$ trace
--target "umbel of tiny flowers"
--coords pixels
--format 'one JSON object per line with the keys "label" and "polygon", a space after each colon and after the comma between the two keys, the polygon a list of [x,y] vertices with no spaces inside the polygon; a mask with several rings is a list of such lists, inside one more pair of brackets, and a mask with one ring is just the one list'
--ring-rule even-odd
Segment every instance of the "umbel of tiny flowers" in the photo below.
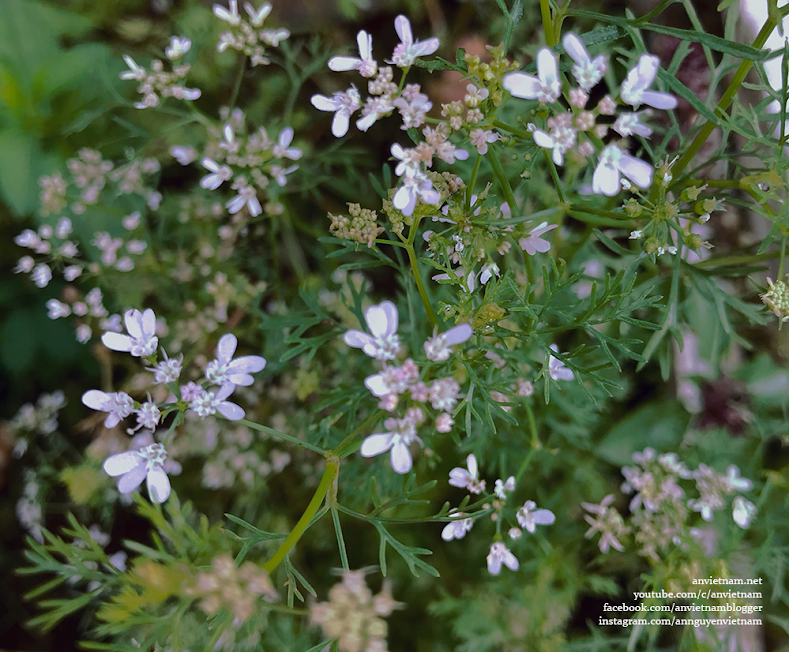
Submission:
{"label": "umbel of tiny flowers", "polygon": [[449,485],[467,489],[470,493],[479,494],[485,489],[485,480],[479,480],[478,473],[478,464],[474,454],[470,454],[467,458],[467,465],[468,469],[457,467],[452,469],[449,474]]}
{"label": "umbel of tiny flowers", "polygon": [[626,79],[622,85],[620,93],[622,101],[637,108],[641,103],[655,108],[667,110],[676,108],[677,100],[674,96],[661,92],[647,90],[653,83],[660,65],[658,57],[652,55],[642,54],[636,66],[630,70]]}
{"label": "umbel of tiny flowers", "polygon": [[136,451],[129,451],[111,456],[104,463],[103,467],[106,473],[112,477],[120,476],[118,483],[118,491],[123,494],[131,493],[146,479],[150,501],[154,503],[163,503],[169,497],[171,489],[169,480],[163,468],[167,455],[165,448],[160,444],[155,443]]}
{"label": "umbel of tiny flowers", "polygon": [[556,56],[547,48],[542,48],[537,55],[537,77],[520,72],[510,72],[503,77],[502,84],[513,96],[526,99],[535,99],[545,103],[555,102],[561,94],[561,83],[558,76],[558,64]]}
{"label": "umbel of tiny flowers", "polygon": [[502,542],[498,541],[492,544],[487,559],[487,567],[489,572],[493,575],[499,575],[503,564],[512,571],[517,571],[519,567],[519,563],[517,559],[507,547]]}
{"label": "umbel of tiny flowers", "polygon": [[451,346],[465,342],[473,335],[473,330],[471,326],[467,324],[461,324],[450,329],[443,333],[437,333],[431,338],[424,342],[424,351],[428,359],[437,362],[442,362],[448,360],[452,351]]}
{"label": "umbel of tiny flowers", "polygon": [[124,315],[124,321],[128,335],[112,332],[105,333],[102,337],[102,343],[109,349],[122,352],[129,352],[132,356],[145,358],[154,354],[158,346],[158,338],[156,334],[156,319],[153,310],[148,309],[141,313],[138,309],[128,310]]}
{"label": "umbel of tiny flowers", "polygon": [[211,383],[218,385],[230,384],[234,385],[249,386],[253,384],[254,379],[250,374],[262,371],[266,365],[266,360],[260,356],[244,356],[232,359],[237,347],[237,338],[232,334],[226,334],[219,341],[217,348],[216,359],[208,363],[205,372],[206,379]]}
{"label": "umbel of tiny flowers", "polygon": [[535,533],[536,525],[550,525],[554,523],[556,519],[554,513],[546,509],[536,509],[536,503],[530,500],[525,502],[523,506],[517,512],[516,517],[519,525],[531,533]]}
{"label": "umbel of tiny flowers", "polygon": [[397,334],[398,324],[398,312],[396,306],[390,301],[385,301],[380,304],[368,307],[364,314],[366,323],[371,335],[362,331],[353,329],[346,332],[343,337],[344,342],[349,346],[362,349],[365,354],[373,358],[384,361],[394,359],[400,351],[400,340]]}
{"label": "umbel of tiny flowers", "polygon": [[358,70],[361,76],[368,78],[373,77],[377,74],[377,63],[372,57],[372,36],[362,29],[357,35],[357,41],[360,58],[341,56],[336,56],[331,58],[328,63],[328,67],[333,71],[339,72],[353,70]]}

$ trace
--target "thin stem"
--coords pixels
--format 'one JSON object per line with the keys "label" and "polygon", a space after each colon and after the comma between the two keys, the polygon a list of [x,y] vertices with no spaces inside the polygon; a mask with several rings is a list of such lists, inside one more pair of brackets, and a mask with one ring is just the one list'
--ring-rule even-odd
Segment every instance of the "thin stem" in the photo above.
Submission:
{"label": "thin stem", "polygon": [[318,511],[335,478],[339,472],[339,460],[335,457],[327,460],[325,472],[312,498],[305,511],[289,535],[270,559],[264,564],[263,568],[270,573],[282,562],[290,551],[296,544],[307,529]]}
{"label": "thin stem", "polygon": [[376,239],[373,241],[377,244],[383,244],[400,247],[407,248],[407,244],[399,242],[385,239]]}
{"label": "thin stem", "polygon": [[438,329],[438,320],[430,302],[418,268],[414,243],[418,230],[420,219],[416,219],[411,226],[408,239],[406,242],[406,250],[408,254],[410,264],[420,297],[433,327]]}
{"label": "thin stem", "polygon": [[500,121],[494,121],[494,126],[502,130],[507,131],[523,139],[533,139],[531,132],[513,127],[507,124]]}
{"label": "thin stem", "polygon": [[274,429],[242,418],[238,423],[258,431],[267,433],[273,436],[319,454],[324,455],[328,452],[320,447],[283,432]]}
{"label": "thin stem", "polygon": [[540,0],[540,7],[542,20],[546,43],[550,48],[557,44],[555,36],[550,7],[549,0]]}
{"label": "thin stem", "polygon": [[548,168],[559,196],[562,202],[566,202],[567,200],[566,196],[561,186],[561,184],[556,167],[547,149],[542,149],[543,153],[548,164]]}
{"label": "thin stem", "polygon": [[471,178],[466,191],[466,209],[470,211],[471,203],[471,198],[481,164],[483,156],[477,155],[472,172]]}
{"label": "thin stem", "polygon": [[238,68],[236,72],[236,77],[229,102],[228,101],[228,106],[231,111],[235,106],[240,90],[246,68],[246,64],[247,58],[245,54],[241,58]]}
{"label": "thin stem", "polygon": [[787,238],[783,237],[780,248],[780,254],[779,265],[778,269],[777,280],[782,281],[784,277],[784,267],[786,246],[786,242]]}
{"label": "thin stem", "polygon": [[384,410],[378,410],[371,414],[348,435],[332,450],[330,454],[341,459],[347,456],[345,449],[359,434],[368,428],[379,419],[384,414]]}

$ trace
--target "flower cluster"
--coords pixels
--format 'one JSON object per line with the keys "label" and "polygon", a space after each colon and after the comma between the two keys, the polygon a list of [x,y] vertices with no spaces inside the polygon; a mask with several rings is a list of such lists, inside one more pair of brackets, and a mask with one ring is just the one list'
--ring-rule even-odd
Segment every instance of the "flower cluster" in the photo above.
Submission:
{"label": "flower cluster", "polygon": [[222,52],[229,49],[238,51],[248,57],[252,66],[267,65],[271,62],[266,53],[266,47],[278,47],[280,43],[290,37],[290,33],[287,29],[281,28],[272,29],[264,28],[264,24],[272,9],[272,5],[264,2],[257,10],[248,2],[243,3],[246,16],[240,13],[238,9],[238,0],[229,0],[228,9],[216,3],[213,7],[213,14],[230,28],[221,34],[217,46],[217,51]]}
{"label": "flower cluster", "polygon": [[768,278],[768,288],[766,292],[760,296],[762,301],[782,323],[789,321],[789,285],[786,280],[778,280],[775,282]]}
{"label": "flower cluster", "polygon": [[311,621],[322,628],[326,636],[337,640],[337,648],[343,652],[386,652],[387,624],[384,619],[397,609],[401,608],[402,604],[393,600],[389,583],[385,582],[380,593],[373,595],[367,586],[364,578],[365,570],[354,571],[344,570],[342,582],[333,586],[329,593],[329,601],[314,604],[310,610]]}
{"label": "flower cluster", "polygon": [[201,91],[196,88],[188,88],[182,83],[190,71],[191,65],[176,62],[191,49],[191,41],[187,38],[172,36],[170,46],[165,50],[166,57],[172,65],[172,70],[168,72],[163,61],[158,59],[152,61],[150,71],[136,63],[132,57],[124,54],[124,59],[129,69],[120,74],[121,80],[133,80],[139,83],[137,90],[142,96],[142,100],[134,104],[135,108],[140,109],[153,108],[158,106],[163,98],[172,97],[179,100],[193,101],[201,97]]}
{"label": "flower cluster", "polygon": [[[398,311],[393,303],[387,301],[365,309],[365,320],[370,334],[357,330],[348,330],[342,339],[349,346],[362,349],[365,354],[382,362],[382,371],[365,379],[365,385],[373,395],[381,399],[379,407],[392,413],[399,405],[404,395],[408,393],[413,407],[406,408],[403,418],[389,417],[384,423],[387,432],[373,434],[364,439],[360,453],[365,457],[372,457],[391,450],[391,466],[398,473],[405,474],[411,470],[413,462],[409,446],[414,442],[422,442],[417,435],[418,426],[425,420],[425,412],[428,404],[439,413],[434,422],[435,431],[442,433],[449,432],[454,424],[452,413],[458,398],[460,386],[452,376],[437,379],[428,384],[423,381],[420,367],[410,358],[400,365],[387,364],[397,358],[401,349],[398,333]],[[434,361],[448,361],[453,346],[467,341],[474,333],[469,325],[459,325],[428,340],[424,345],[427,358]]]}
{"label": "flower cluster", "polygon": [[210,571],[199,573],[192,584],[185,589],[185,595],[194,598],[200,598],[199,608],[209,616],[215,616],[221,609],[225,609],[240,623],[247,621],[255,612],[257,598],[261,597],[267,601],[272,602],[278,597],[267,572],[252,562],[246,561],[238,568],[231,554],[223,554],[213,559]]}
{"label": "flower cluster", "polygon": [[58,418],[59,412],[66,404],[65,395],[60,389],[50,394],[42,394],[38,399],[35,405],[28,403],[24,404],[9,423],[10,428],[15,437],[13,456],[17,458],[24,456],[29,444],[29,438],[33,438],[37,435],[48,436],[58,429]]}

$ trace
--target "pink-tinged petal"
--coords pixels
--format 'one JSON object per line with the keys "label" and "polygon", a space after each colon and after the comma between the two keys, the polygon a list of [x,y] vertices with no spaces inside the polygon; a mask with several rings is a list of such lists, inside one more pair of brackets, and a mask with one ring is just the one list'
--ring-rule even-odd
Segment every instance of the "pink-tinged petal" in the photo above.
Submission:
{"label": "pink-tinged petal", "polygon": [[465,488],[472,478],[471,474],[465,469],[455,467],[449,472],[449,479],[448,483],[453,486],[461,488]]}
{"label": "pink-tinged petal", "polygon": [[487,558],[487,565],[489,573],[493,575],[499,575],[502,565],[502,561],[499,556],[495,556],[489,555]]}
{"label": "pink-tinged petal", "polygon": [[419,42],[414,46],[412,51],[414,55],[418,57],[430,55],[437,51],[440,45],[440,42],[438,38],[431,38],[424,41]]}
{"label": "pink-tinged petal", "polygon": [[357,44],[361,58],[364,59],[372,59],[372,36],[362,29],[357,35]]}
{"label": "pink-tinged petal", "polygon": [[468,159],[469,155],[468,151],[467,151],[463,149],[456,149],[454,153],[455,158],[458,160],[464,161]]}
{"label": "pink-tinged petal", "polygon": [[81,400],[84,405],[94,410],[101,411],[105,411],[105,405],[109,398],[107,394],[98,390],[90,390],[84,393]]}
{"label": "pink-tinged petal", "polygon": [[408,446],[399,440],[392,448],[391,453],[391,463],[394,471],[399,474],[406,474],[412,469],[412,458]]}
{"label": "pink-tinged petal", "polygon": [[476,478],[478,471],[478,466],[476,458],[474,454],[470,454],[467,458],[467,462],[469,474],[471,478]]}
{"label": "pink-tinged petal", "polygon": [[139,465],[141,462],[140,458],[135,451],[128,451],[111,456],[106,459],[103,465],[104,470],[109,476],[114,477],[127,473]]}
{"label": "pink-tinged petal", "polygon": [[140,460],[140,463],[128,472],[121,476],[117,485],[119,493],[126,494],[134,490],[142,483],[146,476],[146,464]]}
{"label": "pink-tinged petal", "polygon": [[237,345],[237,338],[232,334],[225,334],[219,341],[217,347],[217,359],[223,364],[224,364],[231,360],[236,349]]}
{"label": "pink-tinged petal", "polygon": [[347,134],[349,127],[349,115],[345,110],[340,110],[335,113],[332,123],[332,133],[335,137],[339,138]]}
{"label": "pink-tinged petal", "polygon": [[281,147],[286,148],[290,145],[293,139],[294,133],[293,128],[287,127],[283,129],[279,136],[278,142]]}
{"label": "pink-tinged petal", "polygon": [[398,15],[395,20],[395,29],[398,36],[403,44],[408,45],[412,44],[413,38],[410,22],[404,15]]}
{"label": "pink-tinged petal", "polygon": [[233,403],[226,401],[222,401],[217,404],[217,411],[229,420],[233,421],[242,420],[245,416],[245,411],[239,406]]}
{"label": "pink-tinged petal", "polygon": [[509,91],[513,96],[526,99],[536,99],[541,88],[540,81],[534,76],[519,72],[513,72],[505,75],[502,83],[505,89]]}
{"label": "pink-tinged petal", "polygon": [[233,392],[235,388],[235,385],[231,383],[226,383],[222,385],[215,395],[215,399],[218,401],[223,401],[227,399]]}
{"label": "pink-tinged petal", "polygon": [[143,338],[142,320],[142,316],[139,310],[134,309],[125,312],[124,319],[127,331],[131,337],[138,339]]}
{"label": "pink-tinged petal", "polygon": [[313,95],[311,98],[311,103],[317,110],[333,112],[337,110],[339,105],[334,99],[321,95]]}
{"label": "pink-tinged petal", "polygon": [[399,323],[399,318],[396,306],[390,301],[385,301],[378,305],[385,313],[387,320],[387,326],[386,335],[390,335],[397,332]]}
{"label": "pink-tinged petal", "polygon": [[339,72],[357,69],[360,67],[361,63],[360,59],[354,57],[340,56],[335,56],[328,61],[328,66],[332,71]]}
{"label": "pink-tinged petal", "polygon": [[473,334],[473,330],[471,326],[467,324],[461,324],[450,329],[443,334],[445,342],[450,346],[466,342]]}
{"label": "pink-tinged petal", "polygon": [[580,39],[574,34],[568,32],[563,39],[562,43],[569,56],[577,63],[582,64],[589,61],[590,58],[586,49]]}
{"label": "pink-tinged petal", "polygon": [[233,373],[257,373],[263,370],[266,365],[266,361],[263,357],[251,355],[253,356],[242,356],[232,361],[228,367],[228,370]]}
{"label": "pink-tinged petal", "polygon": [[558,380],[566,381],[570,381],[574,379],[574,375],[572,370],[566,367],[562,367],[554,370],[552,375]]}
{"label": "pink-tinged petal", "polygon": [[524,238],[519,239],[519,246],[529,255],[535,255],[536,251],[533,246],[532,242],[532,238]]}
{"label": "pink-tinged petal", "polygon": [[607,196],[614,196],[620,191],[620,178],[619,171],[612,166],[602,164],[598,164],[593,175],[593,192],[597,194],[603,194]]}
{"label": "pink-tinged petal", "polygon": [[381,374],[378,374],[367,377],[365,380],[365,385],[375,397],[382,397],[389,393],[389,388],[382,375]]}
{"label": "pink-tinged petal", "polygon": [[143,334],[146,339],[154,336],[156,332],[156,323],[155,314],[152,309],[147,309],[142,313],[141,320],[141,325]]}
{"label": "pink-tinged petal", "polygon": [[101,341],[108,349],[121,352],[127,352],[131,350],[132,346],[132,339],[128,336],[123,334],[111,332],[108,332],[103,334]]}
{"label": "pink-tinged petal", "polygon": [[552,149],[555,144],[553,140],[549,134],[538,129],[533,132],[533,138],[535,143],[539,146],[548,149]]}
{"label": "pink-tinged petal", "polygon": [[676,109],[678,102],[677,98],[670,94],[656,91],[644,91],[642,95],[642,102],[657,109],[665,110]]}
{"label": "pink-tinged petal", "polygon": [[432,189],[430,190],[424,191],[420,194],[422,199],[426,204],[434,205],[438,204],[440,200],[440,194],[436,190]]}
{"label": "pink-tinged petal", "polygon": [[118,425],[121,419],[119,414],[113,413],[109,413],[105,420],[104,425],[105,428],[109,429],[113,428]]}
{"label": "pink-tinged petal", "polygon": [[372,343],[372,338],[368,334],[358,330],[348,330],[343,337],[343,341],[349,346],[356,348],[362,348],[367,345]]}
{"label": "pink-tinged petal", "polygon": [[391,435],[378,433],[368,436],[363,442],[360,451],[361,455],[367,458],[375,456],[387,451],[393,446],[393,439]]}
{"label": "pink-tinged petal", "polygon": [[232,373],[227,376],[229,383],[234,385],[241,386],[250,386],[254,383],[254,379],[251,375],[244,373]]}
{"label": "pink-tinged petal", "polygon": [[533,518],[535,523],[542,525],[550,525],[554,523],[556,519],[554,514],[551,511],[543,509],[538,509],[532,513]]}
{"label": "pink-tinged petal", "polygon": [[386,312],[383,308],[383,304],[368,307],[365,312],[365,320],[370,331],[374,337],[381,337],[389,334],[389,318]]}
{"label": "pink-tinged petal", "polygon": [[159,467],[155,467],[150,470],[147,475],[147,485],[149,497],[152,503],[160,504],[167,500],[171,491],[170,481],[163,469]]}
{"label": "pink-tinged petal", "polygon": [[504,564],[512,571],[517,571],[519,568],[519,563],[516,557],[509,551],[505,553],[503,560]]}
{"label": "pink-tinged petal", "polygon": [[530,231],[529,236],[541,236],[546,233],[558,227],[558,224],[550,224],[550,225],[546,222],[542,222],[542,223]]}
{"label": "pink-tinged petal", "polygon": [[444,541],[450,541],[455,538],[454,533],[454,523],[449,523],[443,528],[441,536]]}
{"label": "pink-tinged petal", "polygon": [[639,60],[638,67],[638,75],[641,87],[645,89],[649,87],[655,79],[659,65],[659,57],[652,55],[642,54]]}
{"label": "pink-tinged petal", "polygon": [[392,155],[399,160],[403,159],[405,155],[405,150],[400,144],[396,143],[392,145],[390,150]]}
{"label": "pink-tinged petal", "polygon": [[549,48],[541,48],[538,52],[536,60],[537,62],[538,76],[544,86],[549,87],[551,79],[557,78],[558,74],[558,65],[557,58]]}
{"label": "pink-tinged petal", "polygon": [[620,171],[637,185],[642,188],[649,188],[652,182],[653,169],[651,165],[639,159],[623,153],[620,158],[619,165]]}

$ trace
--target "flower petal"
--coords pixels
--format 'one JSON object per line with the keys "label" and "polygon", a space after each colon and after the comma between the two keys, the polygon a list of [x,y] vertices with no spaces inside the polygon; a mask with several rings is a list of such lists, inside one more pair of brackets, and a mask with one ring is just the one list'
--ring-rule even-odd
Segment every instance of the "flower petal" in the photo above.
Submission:
{"label": "flower petal", "polygon": [[541,87],[540,81],[534,76],[519,72],[513,72],[505,75],[503,79],[502,84],[513,96],[528,99],[536,99]]}
{"label": "flower petal", "polygon": [[670,94],[656,91],[643,91],[642,98],[643,103],[658,109],[666,110],[675,109],[677,106],[678,102],[677,98]]}
{"label": "flower petal", "polygon": [[170,494],[171,486],[167,475],[162,468],[156,467],[147,472],[147,485],[149,497],[152,503],[160,504],[167,500]]}
{"label": "flower petal", "polygon": [[549,510],[543,509],[538,509],[532,513],[533,519],[535,523],[542,525],[549,525],[554,523],[556,519],[554,513]]}
{"label": "flower petal", "polygon": [[376,374],[366,378],[364,384],[375,397],[382,397],[389,393],[389,389],[388,385],[385,381],[382,374]]}
{"label": "flower petal", "polygon": [[333,112],[338,110],[338,103],[334,99],[321,95],[313,95],[310,101],[315,108],[322,111],[329,111]]}
{"label": "flower petal", "polygon": [[563,39],[562,43],[567,53],[576,63],[581,64],[588,62],[590,59],[589,55],[585,47],[579,38],[575,34],[567,33]]}
{"label": "flower petal", "polygon": [[360,451],[361,455],[367,458],[375,456],[387,451],[393,446],[393,437],[388,434],[381,434],[379,433],[368,436],[363,442]]}
{"label": "flower petal", "polygon": [[413,37],[410,22],[404,15],[398,15],[395,20],[395,29],[398,36],[403,44],[410,45],[413,41]]}
{"label": "flower petal", "polygon": [[332,123],[332,133],[335,137],[339,138],[347,134],[349,127],[349,114],[343,110],[338,110],[335,114]]}
{"label": "flower petal", "polygon": [[115,477],[129,472],[141,463],[141,459],[135,451],[127,451],[125,452],[113,455],[105,460],[103,467],[105,472],[112,477]]}
{"label": "flower petal", "polygon": [[99,390],[90,390],[84,393],[81,400],[84,405],[92,409],[99,411],[105,411],[105,404],[109,398],[107,394]]}
{"label": "flower petal", "polygon": [[476,478],[478,473],[478,464],[476,458],[474,454],[470,454],[467,458],[467,462],[470,478]]}
{"label": "flower petal", "polygon": [[152,338],[156,332],[156,323],[155,314],[152,309],[146,309],[142,314],[140,322],[141,324],[143,334],[146,339]]}
{"label": "flower petal", "polygon": [[128,335],[112,332],[105,332],[102,337],[101,340],[105,347],[114,351],[127,352],[131,350],[132,346],[132,340]]}
{"label": "flower petal", "polygon": [[394,471],[399,474],[404,474],[409,472],[412,467],[412,458],[408,446],[400,440],[392,447],[391,456],[391,463]]}
{"label": "flower petal", "polygon": [[239,406],[233,403],[226,401],[222,401],[217,404],[217,411],[229,420],[233,421],[242,420],[245,416],[245,411]]}
{"label": "flower petal", "polygon": [[217,359],[224,364],[230,361],[232,358],[237,346],[237,338],[232,334],[225,334],[219,341],[217,347]]}
{"label": "flower petal", "polygon": [[620,188],[619,182],[620,180],[620,175],[618,170],[612,166],[603,164],[598,164],[593,175],[593,191],[597,194],[603,194],[607,196],[614,196],[619,192]]}
{"label": "flower petal", "polygon": [[653,169],[651,165],[635,157],[622,153],[618,166],[621,172],[635,183],[642,188],[649,188],[652,182]]}
{"label": "flower petal", "polygon": [[362,348],[371,343],[373,338],[368,334],[358,330],[348,330],[343,337],[343,341],[349,346],[356,348]]}
{"label": "flower petal", "polygon": [[465,342],[473,336],[473,330],[471,326],[467,324],[461,324],[450,329],[443,334],[445,342],[449,345],[456,345]]}
{"label": "flower petal", "polygon": [[330,59],[327,66],[333,71],[337,72],[353,70],[354,69],[358,69],[361,63],[360,59],[354,57],[340,56],[335,56]]}
{"label": "flower petal", "polygon": [[142,483],[146,476],[146,464],[140,459],[138,465],[133,468],[122,476],[119,480],[117,486],[119,493],[126,494],[134,490]]}

